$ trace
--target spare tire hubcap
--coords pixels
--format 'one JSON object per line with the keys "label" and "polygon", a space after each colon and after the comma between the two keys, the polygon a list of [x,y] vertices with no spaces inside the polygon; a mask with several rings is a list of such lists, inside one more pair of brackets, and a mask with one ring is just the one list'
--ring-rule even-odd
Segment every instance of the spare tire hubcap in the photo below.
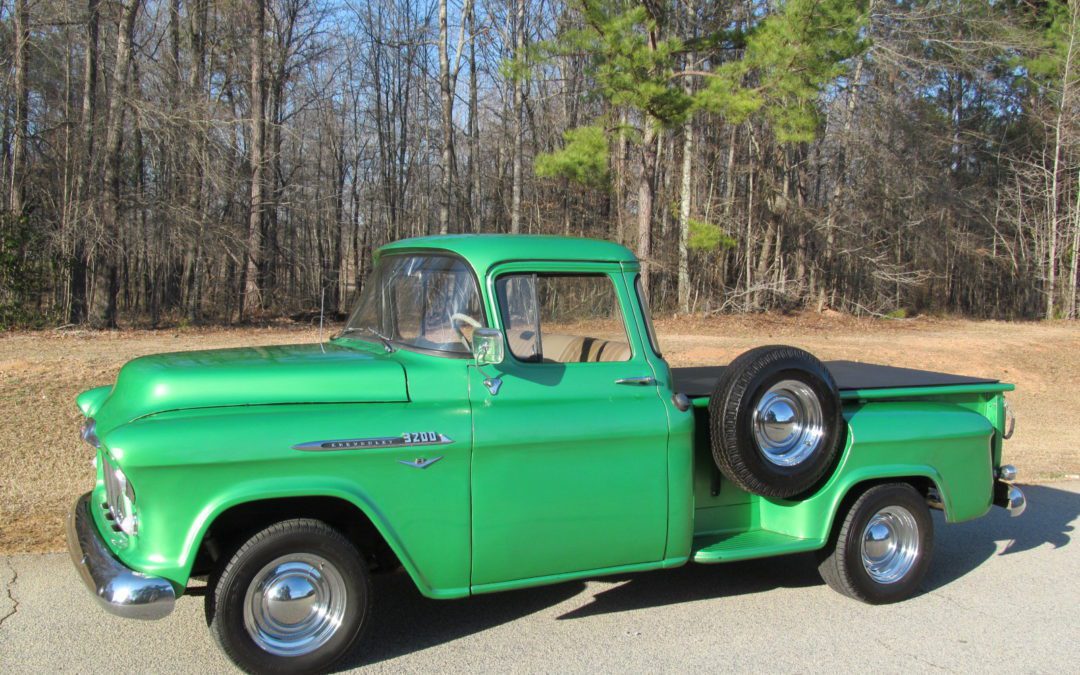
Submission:
{"label": "spare tire hubcap", "polygon": [[770,387],[761,398],[754,409],[752,425],[756,443],[766,460],[775,465],[785,467],[796,466],[807,460],[818,448],[824,433],[824,417],[820,401],[812,389],[806,384],[797,380],[783,380]]}

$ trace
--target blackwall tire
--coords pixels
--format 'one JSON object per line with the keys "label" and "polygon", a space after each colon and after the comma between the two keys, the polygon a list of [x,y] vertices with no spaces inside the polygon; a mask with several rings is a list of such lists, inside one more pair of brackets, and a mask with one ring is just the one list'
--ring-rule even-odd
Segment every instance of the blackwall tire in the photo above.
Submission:
{"label": "blackwall tire", "polygon": [[206,601],[209,630],[225,654],[241,669],[250,673],[320,673],[331,669],[355,651],[370,620],[372,600],[371,576],[359,552],[343,535],[319,520],[295,519],[279,522],[255,534],[239,548],[219,574],[212,577]]}
{"label": "blackwall tire", "polygon": [[862,494],[847,512],[829,546],[819,552],[819,572],[828,585],[841,594],[871,604],[886,604],[905,600],[917,592],[930,564],[933,545],[933,522],[924,496],[907,483],[892,483],[872,487]]}
{"label": "blackwall tire", "polygon": [[801,349],[785,346],[763,346],[742,354],[725,369],[710,398],[710,432],[713,457],[719,470],[730,480],[748,492],[766,497],[792,499],[810,492],[834,465],[846,434],[837,386],[827,369],[816,357]]}

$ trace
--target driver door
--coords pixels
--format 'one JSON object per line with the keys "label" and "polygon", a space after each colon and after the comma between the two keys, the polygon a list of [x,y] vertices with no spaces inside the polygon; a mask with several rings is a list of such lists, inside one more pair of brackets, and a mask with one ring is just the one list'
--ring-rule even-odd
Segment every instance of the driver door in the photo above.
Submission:
{"label": "driver door", "polygon": [[[570,270],[523,263],[501,268],[495,278],[495,320],[507,336],[506,358],[499,366],[470,367],[470,396],[473,410],[474,446],[472,473],[473,588],[522,580],[662,560],[665,550],[668,513],[667,443],[668,421],[649,363],[638,351],[643,343],[625,317],[633,315],[630,296],[618,265],[577,265]],[[484,381],[488,376],[497,377],[502,384],[494,394]]]}

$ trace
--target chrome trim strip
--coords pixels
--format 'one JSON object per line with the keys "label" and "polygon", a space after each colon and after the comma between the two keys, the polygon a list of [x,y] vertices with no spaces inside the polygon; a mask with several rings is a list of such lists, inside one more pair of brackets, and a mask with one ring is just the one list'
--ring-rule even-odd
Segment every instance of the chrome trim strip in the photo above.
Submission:
{"label": "chrome trim strip", "polygon": [[66,521],[67,546],[72,560],[84,583],[106,611],[122,617],[143,620],[155,620],[163,618],[172,612],[175,605],[176,593],[172,583],[163,578],[143,574],[129,568],[112,555],[96,527],[90,509],[91,493],[87,492],[77,500]]}
{"label": "chrome trim strip", "polygon": [[401,448],[452,444],[454,439],[437,432],[406,432],[400,436],[312,441],[293,445],[292,449],[304,451],[332,451],[383,448]]}

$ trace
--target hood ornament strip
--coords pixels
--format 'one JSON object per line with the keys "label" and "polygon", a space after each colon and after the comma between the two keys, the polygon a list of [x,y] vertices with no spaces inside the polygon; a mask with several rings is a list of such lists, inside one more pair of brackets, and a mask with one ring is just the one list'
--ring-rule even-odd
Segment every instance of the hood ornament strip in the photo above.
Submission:
{"label": "hood ornament strip", "polygon": [[[365,449],[398,448],[439,445],[446,445],[454,442],[452,438],[437,432],[428,431],[426,432],[405,432],[401,436],[312,441],[293,445],[292,449],[304,451],[331,451]],[[412,461],[406,464],[413,465]]]}

